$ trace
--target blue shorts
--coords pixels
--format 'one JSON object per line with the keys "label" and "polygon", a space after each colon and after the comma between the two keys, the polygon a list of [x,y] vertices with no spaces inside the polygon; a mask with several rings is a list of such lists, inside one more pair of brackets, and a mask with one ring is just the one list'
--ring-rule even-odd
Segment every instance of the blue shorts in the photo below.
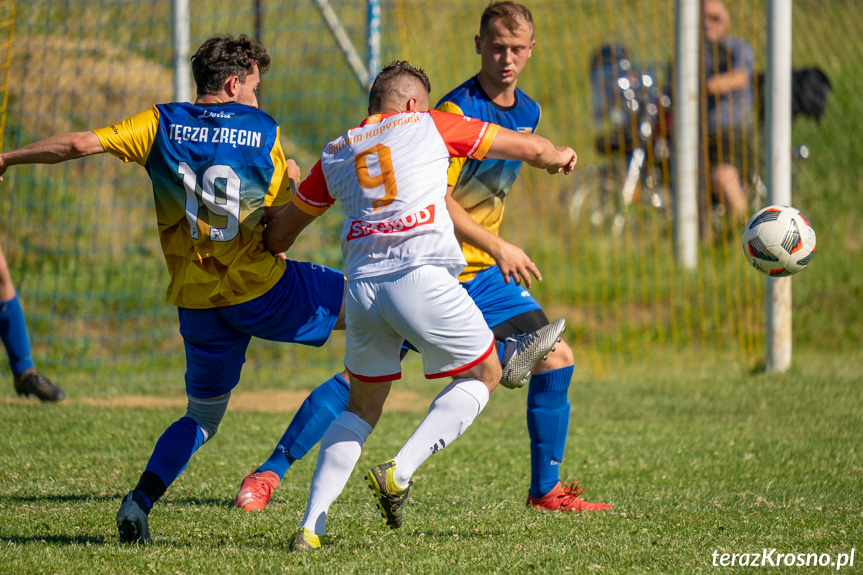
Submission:
{"label": "blue shorts", "polygon": [[517,285],[513,280],[506,284],[498,267],[493,266],[478,273],[472,280],[461,283],[481,311],[488,326],[493,327],[520,315],[531,311],[543,309],[523,285]]}
{"label": "blue shorts", "polygon": [[286,270],[276,285],[263,295],[244,303],[228,306],[204,309],[178,308],[181,334],[184,340],[186,355],[186,392],[193,397],[205,399],[222,395],[231,391],[239,381],[246,350],[252,336],[271,341],[297,343],[318,347],[324,344],[333,330],[341,309],[344,296],[344,278],[342,272],[320,265],[288,260]]}

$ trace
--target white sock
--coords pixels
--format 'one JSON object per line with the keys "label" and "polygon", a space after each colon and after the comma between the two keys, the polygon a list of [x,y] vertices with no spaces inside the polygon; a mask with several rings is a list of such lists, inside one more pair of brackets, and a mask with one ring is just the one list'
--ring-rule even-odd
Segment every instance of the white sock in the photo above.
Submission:
{"label": "white sock", "polygon": [[431,455],[447,446],[466,430],[488,402],[489,392],[485,384],[475,379],[456,379],[441,392],[431,404],[428,414],[395,458],[396,467],[394,478],[399,487],[406,487],[415,471]]}
{"label": "white sock", "polygon": [[373,429],[370,425],[355,414],[344,411],[333,421],[322,438],[315,472],[312,480],[308,504],[301,525],[316,535],[325,534],[326,515],[330,506],[341,493],[361,454],[363,444]]}

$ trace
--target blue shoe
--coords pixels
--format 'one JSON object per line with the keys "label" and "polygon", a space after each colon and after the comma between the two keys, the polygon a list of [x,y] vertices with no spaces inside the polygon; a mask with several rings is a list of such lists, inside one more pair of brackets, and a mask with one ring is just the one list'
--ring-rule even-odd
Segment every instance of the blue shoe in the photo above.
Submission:
{"label": "blue shoe", "polygon": [[559,341],[566,328],[566,323],[564,319],[559,319],[534,332],[507,338],[502,344],[504,348],[501,362],[502,370],[501,385],[511,389],[519,388],[529,381],[531,374],[531,370],[537,363],[551,352]]}
{"label": "blue shoe", "polygon": [[130,491],[124,498],[117,515],[116,520],[121,543],[133,543],[137,542],[148,543],[152,542],[150,535],[148,523],[148,514],[144,510],[143,501],[137,501],[141,496],[134,491]]}

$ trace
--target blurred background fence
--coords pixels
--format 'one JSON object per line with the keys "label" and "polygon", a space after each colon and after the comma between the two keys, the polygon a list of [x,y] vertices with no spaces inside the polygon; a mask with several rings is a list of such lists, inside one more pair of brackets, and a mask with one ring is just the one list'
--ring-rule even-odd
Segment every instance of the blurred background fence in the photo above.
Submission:
{"label": "blurred background fence", "polygon": [[[742,258],[738,227],[705,200],[698,270],[687,273],[674,260],[673,148],[669,120],[673,118],[674,0],[542,0],[528,4],[535,18],[536,47],[518,85],[542,104],[539,132],[580,152],[577,173],[567,178],[524,169],[511,192],[502,234],[532,255],[546,279],[532,289],[550,317],[566,317],[581,373],[598,378],[621,365],[646,366],[667,361],[719,361],[739,369],[756,369],[764,358],[764,280]],[[0,189],[0,239],[27,315],[37,366],[56,379],[115,382],[130,378],[156,382],[183,377],[183,352],[174,309],[163,300],[168,278],[158,244],[149,181],[144,170],[104,155],[57,166],[13,167]],[[173,3],[168,0],[9,0],[0,4],[2,55],[5,66],[2,145],[9,150],[58,132],[99,128],[174,97]],[[261,88],[261,106],[280,122],[285,152],[310,169],[322,144],[365,118],[366,94],[322,14],[320,1],[226,0],[222,2],[190,2],[190,50],[214,33],[258,35],[274,60]],[[810,159],[793,164],[794,204],[811,218],[819,235],[819,252],[860,248],[859,159],[863,48],[858,33],[863,19],[854,0],[793,2],[793,65],[822,67],[834,86],[823,119],[795,119],[792,139]],[[473,45],[484,0],[381,0],[380,62],[404,58],[424,68],[431,78],[433,102],[480,69]],[[827,319],[802,303],[829,294],[842,279],[811,270],[833,257],[821,253],[795,286],[795,344],[832,346],[861,343],[859,318],[845,318],[853,327],[837,331],[834,318],[842,317],[841,301],[826,304]],[[321,350],[256,341],[249,350],[247,378],[263,367],[276,367],[286,377],[300,376],[309,365],[339,368],[344,340],[338,335]],[[766,58],[766,0],[727,0],[734,34],[753,44],[757,71],[763,71]],[[291,256],[341,268],[338,213],[308,231]],[[367,51],[368,3],[352,0],[330,4],[347,37],[361,55]],[[766,202],[756,176],[763,148],[760,123],[749,142],[756,161],[746,179],[751,212]],[[608,144],[608,133],[630,137],[644,154],[638,175],[632,171],[632,150]],[[608,71],[638,80],[629,96],[602,88]],[[841,297],[863,296],[857,276],[846,277]],[[602,45],[626,48],[601,71]],[[611,108],[637,112],[615,120]]]}

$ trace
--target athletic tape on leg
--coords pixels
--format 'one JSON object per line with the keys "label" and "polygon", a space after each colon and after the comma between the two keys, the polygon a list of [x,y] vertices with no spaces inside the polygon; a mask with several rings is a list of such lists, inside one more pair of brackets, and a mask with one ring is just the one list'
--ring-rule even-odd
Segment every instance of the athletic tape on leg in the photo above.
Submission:
{"label": "athletic tape on leg", "polygon": [[206,399],[196,398],[189,395],[188,399],[186,416],[196,422],[200,427],[204,435],[204,443],[216,434],[227,408],[231,394],[230,392],[222,397],[211,399]]}

